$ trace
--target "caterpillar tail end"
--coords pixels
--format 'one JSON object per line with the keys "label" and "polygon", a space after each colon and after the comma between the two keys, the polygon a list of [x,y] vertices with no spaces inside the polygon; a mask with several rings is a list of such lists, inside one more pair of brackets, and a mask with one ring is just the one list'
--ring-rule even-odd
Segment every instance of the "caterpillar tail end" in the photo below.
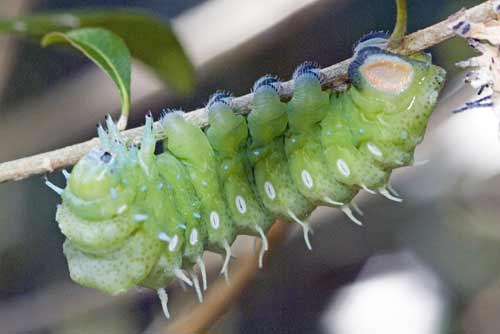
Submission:
{"label": "caterpillar tail end", "polygon": [[288,215],[297,223],[302,227],[303,231],[304,240],[306,245],[309,250],[312,250],[312,246],[309,237],[309,232],[313,233],[312,232],[312,230],[309,224],[306,222],[301,221],[292,211],[288,210]]}
{"label": "caterpillar tail end", "polygon": [[160,300],[163,312],[167,320],[168,319],[170,318],[170,314],[168,308],[168,294],[167,294],[165,289],[163,288],[161,288],[157,290],[157,294]]}
{"label": "caterpillar tail end", "polygon": [[350,208],[348,205],[345,205],[341,207],[341,209],[346,215],[349,219],[357,225],[359,226],[363,226],[363,223],[355,217]]}
{"label": "caterpillar tail end", "polygon": [[222,269],[220,273],[222,275],[224,275],[224,278],[226,282],[229,286],[230,282],[229,277],[229,264],[232,254],[231,248],[227,240],[224,240],[224,246],[226,253]]}

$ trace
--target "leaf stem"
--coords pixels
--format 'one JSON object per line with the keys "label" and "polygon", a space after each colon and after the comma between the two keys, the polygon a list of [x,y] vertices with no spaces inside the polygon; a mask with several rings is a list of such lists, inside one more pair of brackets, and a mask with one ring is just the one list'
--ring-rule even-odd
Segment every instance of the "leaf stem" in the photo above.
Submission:
{"label": "leaf stem", "polygon": [[407,29],[407,0],[396,0],[397,9],[397,13],[396,22],[392,33],[388,42],[389,48],[393,49],[398,48],[401,44],[402,40],[406,33]]}

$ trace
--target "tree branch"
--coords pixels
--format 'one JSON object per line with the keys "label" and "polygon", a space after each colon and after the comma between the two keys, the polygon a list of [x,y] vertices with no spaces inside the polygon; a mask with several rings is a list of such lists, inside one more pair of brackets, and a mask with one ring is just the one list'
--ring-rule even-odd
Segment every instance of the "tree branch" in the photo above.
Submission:
{"label": "tree branch", "polygon": [[[30,176],[54,171],[74,164],[92,148],[98,145],[98,139],[94,138],[88,141],[41,154],[6,162],[0,164],[0,183],[20,180]],[[442,42],[454,36],[445,19],[438,23],[409,35],[404,38],[400,46],[393,51],[403,54],[409,54],[420,51]],[[346,82],[346,71],[350,60],[345,60],[322,70],[325,79],[324,87],[337,87]],[[487,1],[466,11],[467,16],[471,22],[485,22],[496,17],[490,2]],[[198,126],[203,127],[207,125],[207,113],[204,107],[185,114],[185,118]],[[248,113],[250,104],[252,100],[252,93],[233,99],[234,106],[244,114]],[[138,142],[142,134],[143,126],[122,132],[125,136],[134,142]],[[282,84],[281,96],[284,100],[289,99],[293,91],[293,81],[288,81]],[[159,139],[163,136],[160,132]],[[154,123],[157,128],[158,123]]]}

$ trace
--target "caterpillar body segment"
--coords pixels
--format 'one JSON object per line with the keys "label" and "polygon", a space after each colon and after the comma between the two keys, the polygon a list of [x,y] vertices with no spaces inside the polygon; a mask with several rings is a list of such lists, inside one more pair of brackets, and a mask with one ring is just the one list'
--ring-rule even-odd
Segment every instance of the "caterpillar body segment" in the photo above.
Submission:
{"label": "caterpillar body segment", "polygon": [[355,190],[338,182],[329,171],[321,143],[321,132],[320,123],[328,113],[330,106],[329,93],[322,91],[318,68],[312,64],[306,63],[298,67],[294,74],[294,94],[288,105],[289,129],[285,138],[285,146],[290,174],[297,188],[303,196],[316,205],[342,205],[349,202],[355,194]]}
{"label": "caterpillar body segment", "polygon": [[[207,284],[205,267],[201,256],[205,249],[224,255],[223,274],[227,277],[232,244],[237,234],[248,234],[263,238],[259,259],[260,265],[267,246],[266,232],[277,217],[299,224],[302,228],[307,246],[311,248],[309,237],[310,228],[305,220],[317,205],[337,206],[356,223],[361,225],[348,206],[360,188],[399,201],[389,186],[390,173],[395,168],[412,164],[415,146],[421,141],[444,79],[444,70],[434,66],[428,56],[420,54],[409,57],[396,55],[383,49],[385,43],[380,35],[375,35],[375,40],[365,39],[356,47],[354,59],[349,68],[350,87],[343,93],[322,91],[320,70],[311,63],[302,64],[294,74],[294,95],[288,103],[281,102],[279,94],[280,84],[276,77],[266,76],[256,81],[250,115],[246,117],[237,114],[231,105],[231,96],[226,93],[216,93],[208,103],[209,127],[204,131],[189,123],[177,112],[167,114],[160,122],[166,133],[163,153],[154,155],[155,141],[151,117],[147,117],[143,139],[139,146],[127,144],[110,118],[98,129],[101,145],[82,158],[67,177],[68,183],[64,190],[47,181],[47,185],[62,196],[62,204],[57,208],[56,219],[66,238],[64,249],[72,279],[81,284],[113,294],[121,293],[136,285],[146,286],[157,290],[167,314],[165,286],[175,278],[194,287],[200,300]],[[200,268],[202,282],[192,269],[195,264]]]}
{"label": "caterpillar body segment", "polygon": [[294,187],[289,171],[284,145],[284,135],[288,121],[286,104],[280,101],[278,92],[279,82],[275,78],[267,76],[257,81],[254,87],[254,99],[251,112],[247,119],[251,136],[251,142],[249,154],[253,169],[257,191],[265,207],[275,216],[291,220],[290,212],[297,217],[307,216],[313,210],[313,204],[309,201]]}
{"label": "caterpillar body segment", "polygon": [[[164,180],[164,182],[158,184],[157,187],[170,189],[172,191],[176,208],[183,218],[184,226],[181,221],[177,223],[184,231],[184,249],[183,253],[184,261],[184,266],[193,266],[203,254],[206,242],[206,227],[202,219],[202,210],[201,203],[192,184],[188,173],[184,165],[174,156],[168,151],[157,156],[156,162],[160,173]],[[175,191],[178,189],[182,189],[182,191]]]}
{"label": "caterpillar body segment", "polygon": [[[247,234],[261,237],[261,230],[267,231],[273,222],[271,213],[264,209],[256,195],[252,181],[251,170],[247,156],[246,146],[248,139],[248,129],[245,118],[240,115],[236,115],[229,105],[230,98],[226,101],[219,101],[209,104],[209,127],[207,131],[207,136],[217,155],[219,169],[223,185],[226,202],[237,230],[239,234]],[[212,99],[218,98],[216,94]]]}
{"label": "caterpillar body segment", "polygon": [[183,162],[187,169],[192,183],[197,195],[202,203],[202,218],[207,230],[207,245],[208,249],[218,252],[223,252],[227,251],[226,243],[231,244],[235,237],[235,230],[225,202],[217,167],[217,163],[215,154],[205,134],[196,126],[187,122],[180,113],[174,112],[163,117],[162,122],[167,134],[165,145],[175,156]]}

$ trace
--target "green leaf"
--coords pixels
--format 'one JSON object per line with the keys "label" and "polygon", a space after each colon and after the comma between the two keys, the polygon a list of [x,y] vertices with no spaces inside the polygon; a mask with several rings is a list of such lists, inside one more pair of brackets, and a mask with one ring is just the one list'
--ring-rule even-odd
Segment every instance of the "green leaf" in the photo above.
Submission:
{"label": "green leaf", "polygon": [[83,53],[104,71],[115,83],[120,93],[122,107],[119,124],[122,129],[125,127],[130,109],[130,92],[131,70],[131,57],[128,48],[120,38],[110,31],[100,28],[83,28],[69,31],[65,33],[61,32],[52,32],[44,36],[41,42],[44,47],[56,43],[68,43]]}
{"label": "green leaf", "polygon": [[91,11],[77,11],[69,13],[51,14],[41,14],[11,19],[0,19],[0,32],[13,32],[36,37],[41,37],[53,31],[65,32],[76,28],[91,27],[101,27],[111,31],[122,38],[127,45],[133,57],[141,61],[152,68],[159,77],[171,87],[181,93],[187,93],[194,87],[194,70],[182,47],[171,28],[168,24],[158,18],[140,11],[120,9],[119,10]]}

